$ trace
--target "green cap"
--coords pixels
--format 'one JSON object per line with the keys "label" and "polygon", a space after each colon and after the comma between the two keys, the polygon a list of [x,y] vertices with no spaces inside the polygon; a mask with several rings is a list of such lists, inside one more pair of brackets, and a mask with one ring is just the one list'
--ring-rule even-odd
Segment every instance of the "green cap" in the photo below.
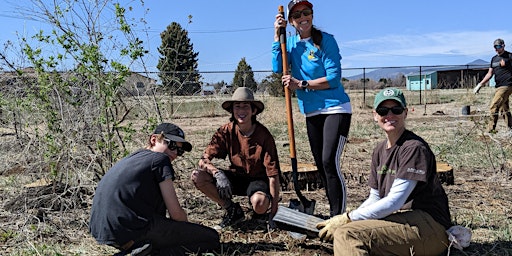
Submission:
{"label": "green cap", "polygon": [[390,100],[394,100],[400,103],[402,107],[406,108],[406,101],[402,91],[400,89],[396,88],[386,88],[382,90],[375,96],[374,105],[374,107],[372,108],[376,109],[383,101]]}

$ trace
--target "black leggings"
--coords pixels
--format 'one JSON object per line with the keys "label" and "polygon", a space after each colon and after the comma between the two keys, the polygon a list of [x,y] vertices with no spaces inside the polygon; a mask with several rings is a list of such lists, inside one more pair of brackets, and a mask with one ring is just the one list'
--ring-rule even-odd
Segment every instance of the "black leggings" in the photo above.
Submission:
{"label": "black leggings", "polygon": [[347,138],[350,127],[351,119],[351,114],[344,114],[322,114],[306,118],[307,131],[310,145],[316,165],[326,192],[330,207],[330,215],[333,216],[345,212],[346,208],[346,185],[341,170],[340,156],[343,152],[344,146],[347,141]]}

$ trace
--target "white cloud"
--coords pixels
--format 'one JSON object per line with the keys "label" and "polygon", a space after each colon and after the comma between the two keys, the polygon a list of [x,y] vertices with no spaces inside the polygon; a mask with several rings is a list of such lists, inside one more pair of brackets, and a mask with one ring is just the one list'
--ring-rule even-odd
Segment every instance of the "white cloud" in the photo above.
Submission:
{"label": "white cloud", "polygon": [[496,31],[471,31],[443,32],[423,34],[399,35],[396,34],[379,37],[343,42],[340,47],[342,51],[344,67],[361,67],[419,65],[423,65],[464,64],[479,58],[486,60],[490,58],[494,53],[492,46],[493,41],[497,38],[503,38],[505,42],[512,41],[512,32],[508,31],[498,30]]}

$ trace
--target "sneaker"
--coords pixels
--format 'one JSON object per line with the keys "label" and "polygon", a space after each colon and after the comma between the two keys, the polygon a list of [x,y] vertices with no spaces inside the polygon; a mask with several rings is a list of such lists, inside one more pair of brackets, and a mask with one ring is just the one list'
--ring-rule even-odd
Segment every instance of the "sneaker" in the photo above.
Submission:
{"label": "sneaker", "polygon": [[152,245],[148,243],[142,243],[142,244],[131,246],[133,247],[126,251],[121,251],[113,255],[114,256],[146,256],[151,254],[152,250]]}
{"label": "sneaker", "polygon": [[269,215],[268,213],[258,214],[257,213],[253,211],[252,214],[251,220],[258,223],[266,223],[268,221]]}
{"label": "sneaker", "polygon": [[497,134],[497,131],[493,129],[494,130],[489,130],[484,132],[483,135],[486,136],[492,137],[494,137],[492,136]]}
{"label": "sneaker", "polygon": [[152,245],[148,243],[144,244],[143,244],[139,247],[135,248],[134,247],[128,255],[129,256],[143,256],[150,255],[152,250]]}
{"label": "sneaker", "polygon": [[223,217],[223,219],[219,226],[223,228],[234,225],[240,222],[245,219],[245,215],[244,212],[239,203],[233,203],[230,207],[226,209],[226,213]]}

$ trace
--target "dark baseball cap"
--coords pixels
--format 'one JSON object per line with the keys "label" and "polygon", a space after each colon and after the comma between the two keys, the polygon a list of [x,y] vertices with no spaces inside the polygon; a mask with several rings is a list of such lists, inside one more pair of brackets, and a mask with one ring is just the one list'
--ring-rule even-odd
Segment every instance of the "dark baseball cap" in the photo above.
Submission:
{"label": "dark baseball cap", "polygon": [[503,39],[500,38],[496,39],[493,43],[493,45],[504,45],[505,43]]}
{"label": "dark baseball cap", "polygon": [[165,138],[172,141],[179,142],[183,143],[182,149],[188,152],[192,151],[192,146],[189,142],[185,140],[185,135],[182,129],[178,127],[178,126],[171,123],[163,123],[159,125],[158,125],[155,130],[153,134],[163,134]]}

